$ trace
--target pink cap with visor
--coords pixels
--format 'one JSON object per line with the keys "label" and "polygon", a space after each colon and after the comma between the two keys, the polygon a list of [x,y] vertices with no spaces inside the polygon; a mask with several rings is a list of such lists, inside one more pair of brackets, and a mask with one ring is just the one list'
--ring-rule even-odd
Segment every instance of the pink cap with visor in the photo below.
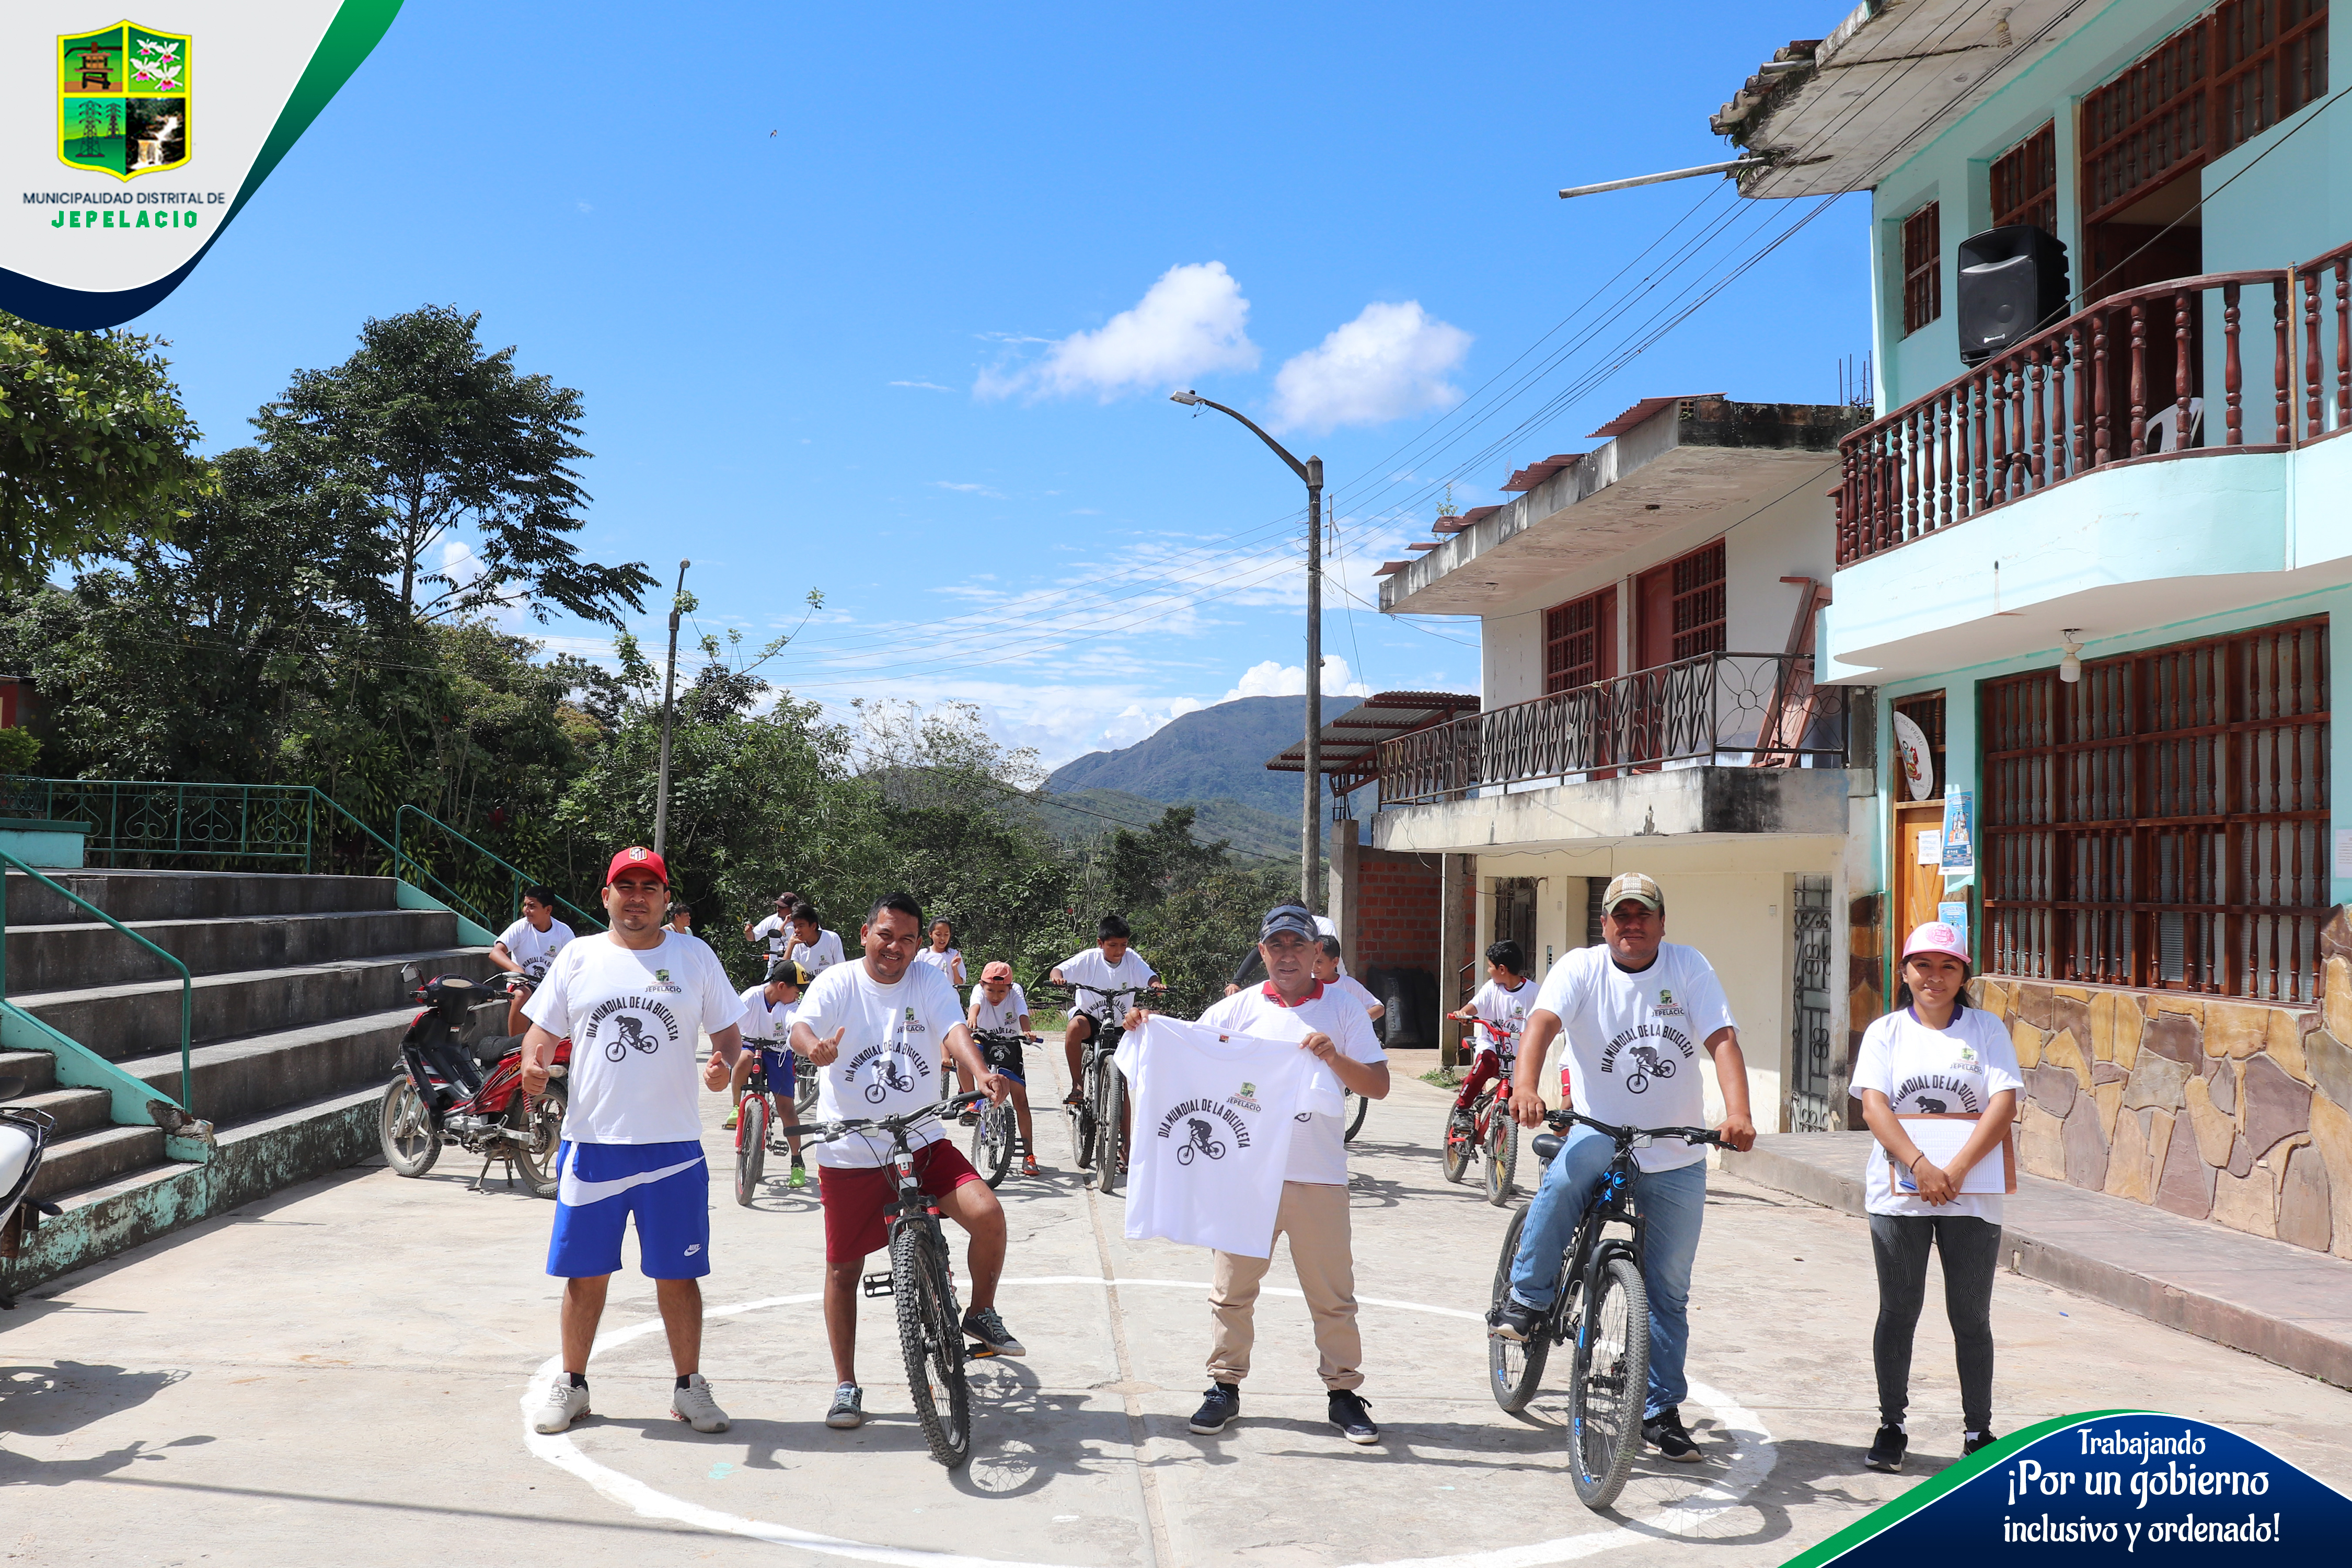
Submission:
{"label": "pink cap with visor", "polygon": [[1965,937],[1959,930],[1948,922],[1936,921],[1925,922],[1915,928],[1906,942],[1902,955],[1905,960],[1922,952],[1937,952],[1951,956],[1968,964],[1971,962]]}

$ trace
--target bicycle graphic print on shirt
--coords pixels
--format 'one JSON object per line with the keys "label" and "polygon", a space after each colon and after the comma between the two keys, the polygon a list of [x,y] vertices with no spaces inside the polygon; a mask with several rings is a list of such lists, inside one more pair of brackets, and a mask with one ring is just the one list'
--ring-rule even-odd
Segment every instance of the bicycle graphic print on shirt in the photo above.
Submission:
{"label": "bicycle graphic print on shirt", "polygon": [[657,1052],[664,1044],[678,1040],[682,1027],[667,1005],[635,994],[611,997],[593,1009],[582,1037],[592,1050],[601,1038],[606,1060],[618,1063],[629,1059],[632,1050],[646,1056]]}
{"label": "bicycle graphic print on shirt", "polygon": [[[1180,1165],[1190,1165],[1197,1152],[1205,1154],[1212,1160],[1222,1160],[1227,1152],[1227,1147],[1222,1141],[1215,1139],[1209,1123],[1198,1117],[1188,1117],[1189,1139],[1177,1149],[1176,1156]],[[1169,1135],[1163,1129],[1162,1137]]]}

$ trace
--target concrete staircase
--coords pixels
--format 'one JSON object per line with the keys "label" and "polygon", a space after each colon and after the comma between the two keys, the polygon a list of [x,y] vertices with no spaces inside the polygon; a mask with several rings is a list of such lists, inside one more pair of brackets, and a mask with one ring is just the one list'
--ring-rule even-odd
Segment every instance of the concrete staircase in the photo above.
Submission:
{"label": "concrete staircase", "polygon": [[[169,1158],[162,1128],[112,1125],[107,1090],[60,1086],[48,1052],[0,1049],[0,1075],[28,1081],[24,1100],[58,1119],[34,1195],[59,1204],[65,1215],[45,1223],[19,1259],[0,1261],[0,1295],[13,1292],[279,1188],[362,1159],[376,1147],[376,1111],[414,1008],[403,965],[480,978],[493,972],[484,947],[459,945],[457,916],[443,910],[402,909],[393,879],[297,875],[111,871],[57,871],[52,878],[184,963],[192,974],[193,1113],[214,1126],[218,1145],[203,1163]],[[153,954],[22,874],[6,875],[5,979],[8,1001],[175,1100],[181,1096],[180,976]]]}

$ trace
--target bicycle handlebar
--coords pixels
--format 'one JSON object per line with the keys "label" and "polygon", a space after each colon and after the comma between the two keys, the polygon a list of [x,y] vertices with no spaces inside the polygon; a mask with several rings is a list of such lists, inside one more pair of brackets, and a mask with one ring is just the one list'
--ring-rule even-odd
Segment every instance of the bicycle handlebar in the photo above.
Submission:
{"label": "bicycle handlebar", "polygon": [[1726,1146],[1719,1132],[1710,1129],[1685,1127],[1643,1129],[1612,1126],[1572,1110],[1547,1111],[1544,1121],[1557,1132],[1580,1122],[1627,1145],[1636,1137],[1679,1137],[1690,1143]]}
{"label": "bicycle handlebar", "polygon": [[775,1135],[796,1137],[814,1142],[832,1142],[856,1132],[877,1129],[896,1135],[923,1121],[939,1117],[942,1113],[988,1099],[985,1090],[971,1090],[916,1110],[881,1118],[857,1118],[779,1127],[772,1131]]}

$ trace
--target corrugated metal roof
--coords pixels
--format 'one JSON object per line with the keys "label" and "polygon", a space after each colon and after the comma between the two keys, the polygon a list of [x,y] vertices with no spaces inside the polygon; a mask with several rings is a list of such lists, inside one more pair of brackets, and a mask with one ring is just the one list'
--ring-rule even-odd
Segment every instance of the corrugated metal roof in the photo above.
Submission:
{"label": "corrugated metal roof", "polygon": [[1591,433],[1594,438],[1614,437],[1624,434],[1653,417],[1667,407],[1696,398],[1724,398],[1724,393],[1647,397],[1640,400],[1607,424]]}
{"label": "corrugated metal roof", "polygon": [[[1481,700],[1476,695],[1452,692],[1388,691],[1367,698],[1321,727],[1321,773],[1344,778],[1368,778],[1378,772],[1377,753],[1380,742],[1480,710]],[[1303,740],[1266,763],[1267,771],[1303,772],[1305,745]]]}

